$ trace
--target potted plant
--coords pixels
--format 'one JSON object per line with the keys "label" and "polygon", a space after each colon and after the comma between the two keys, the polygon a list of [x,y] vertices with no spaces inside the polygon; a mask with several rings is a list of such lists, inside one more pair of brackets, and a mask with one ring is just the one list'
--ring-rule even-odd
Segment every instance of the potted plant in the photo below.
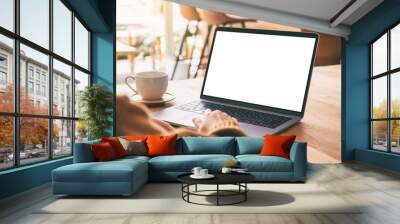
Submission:
{"label": "potted plant", "polygon": [[82,110],[81,119],[85,122],[79,122],[82,124],[84,123],[87,128],[88,133],[88,137],[90,140],[97,139],[103,137],[109,136],[110,134],[108,131],[112,124],[111,118],[113,113],[112,109],[113,107],[113,96],[111,91],[104,85],[96,84],[89,87],[87,87],[79,94],[80,96],[79,106],[80,106]]}

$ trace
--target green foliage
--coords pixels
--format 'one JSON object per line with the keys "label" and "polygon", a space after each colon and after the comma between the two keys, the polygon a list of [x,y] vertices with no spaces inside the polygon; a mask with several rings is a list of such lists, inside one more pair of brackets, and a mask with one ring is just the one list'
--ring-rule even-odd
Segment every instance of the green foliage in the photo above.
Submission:
{"label": "green foliage", "polygon": [[89,135],[89,139],[95,139],[107,136],[110,134],[106,131],[112,126],[112,119],[113,97],[112,93],[105,85],[95,84],[90,87],[86,87],[80,94],[80,105],[79,105],[82,109],[82,115],[81,117],[85,122],[88,128]]}

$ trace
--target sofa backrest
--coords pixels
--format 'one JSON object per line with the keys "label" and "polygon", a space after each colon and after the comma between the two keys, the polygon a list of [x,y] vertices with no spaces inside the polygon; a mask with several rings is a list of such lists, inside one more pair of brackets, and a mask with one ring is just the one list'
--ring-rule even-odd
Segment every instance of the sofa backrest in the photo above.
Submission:
{"label": "sofa backrest", "polygon": [[83,142],[79,143],[75,143],[74,151],[73,156],[73,162],[76,163],[95,162],[96,160],[91,150],[91,145],[100,143],[100,140],[95,140],[91,141]]}
{"label": "sofa backrest", "polygon": [[235,144],[234,137],[182,137],[180,141],[177,146],[177,154],[187,154],[191,155],[200,154],[218,154],[235,155]]}
{"label": "sofa backrest", "polygon": [[264,142],[264,141],[263,137],[236,137],[236,152],[235,150],[236,155],[251,154],[259,154],[263,146]]}
{"label": "sofa backrest", "polygon": [[[177,140],[177,154],[186,154],[190,155],[203,154],[223,154],[235,156],[237,155],[252,154],[259,154],[263,146],[264,141],[262,137],[221,137],[182,137]],[[100,143],[100,140],[94,140],[81,143],[76,143],[74,150],[74,163],[95,162],[96,160],[91,150],[91,144],[96,144]],[[292,147],[292,148],[297,144],[296,141]]]}

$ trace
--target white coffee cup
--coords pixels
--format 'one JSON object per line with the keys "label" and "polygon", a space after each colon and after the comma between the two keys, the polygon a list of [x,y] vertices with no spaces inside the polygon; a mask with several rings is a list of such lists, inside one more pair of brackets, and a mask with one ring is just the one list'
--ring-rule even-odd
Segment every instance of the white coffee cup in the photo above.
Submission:
{"label": "white coffee cup", "polygon": [[[143,99],[148,100],[154,100],[161,99],[167,89],[168,85],[168,75],[162,72],[154,71],[150,71],[146,72],[142,72],[138,73],[134,76],[129,76],[125,78],[125,82],[130,89],[136,93],[134,94],[139,94]],[[136,81],[136,88],[133,88],[127,80],[132,79]]]}
{"label": "white coffee cup", "polygon": [[190,171],[195,175],[197,176],[201,175],[200,172],[201,174],[202,167],[195,167]]}
{"label": "white coffee cup", "polygon": [[201,169],[200,172],[200,176],[207,176],[208,174],[208,169]]}
{"label": "white coffee cup", "polygon": [[225,174],[225,173],[229,173],[233,170],[231,168],[227,167],[222,167],[222,168],[221,172]]}

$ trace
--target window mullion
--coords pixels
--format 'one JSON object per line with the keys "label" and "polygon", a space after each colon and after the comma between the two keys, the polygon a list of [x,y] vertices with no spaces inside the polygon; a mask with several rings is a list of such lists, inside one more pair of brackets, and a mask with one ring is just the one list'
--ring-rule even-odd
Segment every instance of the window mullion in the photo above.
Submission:
{"label": "window mullion", "polygon": [[[52,118],[51,118],[53,114],[53,79],[53,59],[52,55],[49,55],[49,62],[48,81],[49,85],[48,86],[48,95],[49,101],[48,99],[49,108],[48,112],[50,116],[50,118],[48,121],[48,140],[49,144],[48,145],[49,159],[53,159],[53,125]],[[53,52],[53,0],[49,0],[49,48],[50,52]]]}
{"label": "window mullion", "polygon": [[[72,29],[71,36],[72,34],[71,43],[72,48],[71,51],[72,61],[74,66],[71,67],[71,88],[72,94],[71,98],[72,102],[71,109],[71,117],[75,118],[75,19],[74,21],[75,16],[75,12],[73,10],[72,12],[71,21],[72,25]],[[71,123],[72,128],[71,133],[71,145],[72,155],[74,154],[75,136],[75,131],[76,121],[72,121]]]}
{"label": "window mullion", "polygon": [[[392,117],[391,114],[391,74],[388,74],[387,77],[387,117],[390,118]],[[390,71],[390,59],[391,61],[390,55],[390,51],[391,47],[390,42],[390,34],[391,36],[390,29],[387,33],[387,71]],[[392,144],[391,137],[391,120],[388,120],[387,123],[387,134],[388,148],[388,152],[391,152],[391,142]]]}
{"label": "window mullion", "polygon": [[[14,69],[13,67],[14,73],[14,112],[19,114],[20,110],[19,104],[20,94],[20,57],[20,50],[19,41],[16,37],[14,40]],[[19,117],[14,116],[14,127],[13,131],[14,149],[14,165],[19,167],[20,161],[20,156],[19,152],[20,146],[19,138],[20,134],[20,121]],[[20,1],[16,0],[14,2],[14,29],[17,34],[19,34],[19,9]]]}
{"label": "window mullion", "polygon": [[372,80],[373,72],[373,48],[371,44],[370,47],[370,56],[369,54],[370,68],[369,66],[370,71],[369,85],[370,85],[369,98],[369,108],[370,112],[369,115],[370,119],[369,126],[369,132],[370,130],[369,139],[370,149],[373,149],[373,140],[374,142],[373,133],[373,120],[372,122],[373,116],[373,94],[373,78]]}

